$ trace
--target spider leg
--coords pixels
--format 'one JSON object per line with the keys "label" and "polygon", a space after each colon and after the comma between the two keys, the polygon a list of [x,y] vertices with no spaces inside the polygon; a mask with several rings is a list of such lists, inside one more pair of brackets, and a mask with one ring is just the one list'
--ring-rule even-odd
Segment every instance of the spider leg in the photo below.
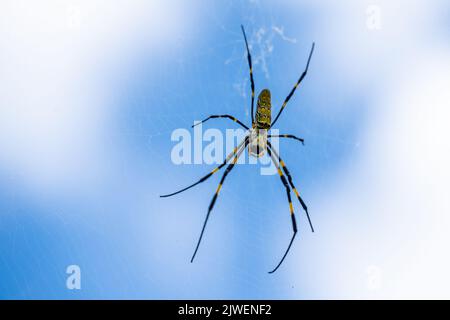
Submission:
{"label": "spider leg", "polygon": [[222,177],[215,193],[212,199],[208,208],[208,210],[197,244],[195,250],[191,259],[191,263],[192,263],[198,250],[200,244],[203,236],[208,219],[217,199],[218,195],[227,176],[231,171],[234,167],[238,159],[247,146],[249,141],[249,137],[246,137],[244,147],[240,149],[238,153],[235,155],[233,161],[229,163]]}
{"label": "spider leg", "polygon": [[255,90],[255,86],[253,76],[252,64],[252,60],[248,45],[246,34],[243,26],[241,24],[241,28],[243,33],[247,51],[247,56],[249,67],[250,74],[251,88],[252,93],[251,108],[251,114],[252,124],[254,121],[254,106]]}
{"label": "spider leg", "polygon": [[270,149],[278,159],[279,162],[283,170],[288,178],[288,181],[299,201],[306,214],[310,227],[312,232],[314,232],[314,229],[309,215],[307,206],[303,200],[300,196],[293,182],[292,177],[289,171],[284,162],[278,154],[275,149],[273,149],[269,141],[267,142],[268,148],[267,147],[268,151]]}
{"label": "spider leg", "polygon": [[240,125],[244,128],[248,130],[249,128],[244,124],[236,118],[230,115],[212,115],[207,118],[191,126],[194,127],[209,120],[209,119],[218,118],[227,118],[232,120]]}
{"label": "spider leg", "polygon": [[205,181],[218,171],[223,167],[224,167],[229,160],[234,156],[235,156],[239,149],[241,149],[242,145],[243,145],[247,138],[247,136],[238,146],[234,148],[234,149],[219,166],[214,169],[209,173],[201,178],[196,182],[180,190],[173,193],[164,195],[160,195],[160,197],[164,198],[165,197],[169,197],[185,191]]}
{"label": "spider leg", "polygon": [[284,109],[286,105],[292,96],[299,85],[306,75],[308,70],[309,65],[314,49],[315,44],[313,42],[312,46],[307,63],[306,67],[304,71],[296,83],[293,88],[288,95],[283,103],[281,108],[277,115],[273,121],[271,125],[272,127],[278,119],[280,115]]}
{"label": "spider leg", "polygon": [[297,226],[292,203],[291,199],[291,195],[290,188],[286,179],[277,161],[268,147],[267,149],[268,155],[271,157],[273,162],[277,168],[277,170],[282,182],[285,187],[289,204],[290,212],[292,221],[293,233],[292,237],[288,246],[283,256],[277,266],[271,271],[268,273],[274,273],[280,266],[286,257],[291,247],[295,237],[297,233]]}
{"label": "spider leg", "polygon": [[285,138],[290,138],[300,141],[304,146],[304,139],[296,137],[296,136],[288,134],[283,134],[279,135],[268,135],[268,138],[272,137]]}

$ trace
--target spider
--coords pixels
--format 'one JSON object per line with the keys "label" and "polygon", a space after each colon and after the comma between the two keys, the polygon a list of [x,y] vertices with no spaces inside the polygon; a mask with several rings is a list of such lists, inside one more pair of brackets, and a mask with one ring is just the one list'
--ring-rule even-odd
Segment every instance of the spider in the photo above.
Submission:
{"label": "spider", "polygon": [[247,52],[247,58],[249,66],[251,87],[251,108],[252,126],[250,128],[233,116],[229,115],[212,115],[192,126],[193,127],[214,118],[227,118],[237,123],[247,130],[245,137],[241,143],[229,154],[221,164],[196,182],[180,190],[170,194],[162,195],[159,197],[169,197],[185,191],[205,181],[225,166],[227,166],[209,206],[197,244],[190,263],[192,263],[196,255],[201,241],[211,212],[215,204],[220,191],[227,176],[234,167],[243,151],[247,148],[250,155],[256,157],[260,157],[266,152],[273,162],[286,191],[292,223],[293,233],[287,249],[279,262],[274,269],[268,273],[273,273],[279,268],[285,259],[291,247],[297,232],[297,225],[291,198],[291,188],[305,211],[312,233],[314,229],[310,219],[307,207],[296,188],[291,175],[284,162],[268,140],[268,138],[276,137],[283,138],[289,138],[297,140],[304,144],[304,140],[293,135],[289,134],[274,135],[268,134],[268,130],[276,123],[282,112],[307,73],[310,62],[314,49],[315,45],[313,41],[305,69],[292,89],[285,99],[278,113],[273,121],[271,121],[271,92],[267,89],[263,89],[258,97],[257,104],[256,113],[254,117],[255,86],[253,77],[252,60],[244,27],[241,25]]}

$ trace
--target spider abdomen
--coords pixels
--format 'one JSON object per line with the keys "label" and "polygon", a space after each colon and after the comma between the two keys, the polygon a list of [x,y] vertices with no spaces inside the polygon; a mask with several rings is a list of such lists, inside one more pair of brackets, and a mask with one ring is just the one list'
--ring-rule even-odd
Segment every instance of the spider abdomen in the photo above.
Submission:
{"label": "spider abdomen", "polygon": [[258,97],[256,115],[255,122],[252,126],[261,129],[269,129],[271,125],[271,92],[267,89],[263,89]]}

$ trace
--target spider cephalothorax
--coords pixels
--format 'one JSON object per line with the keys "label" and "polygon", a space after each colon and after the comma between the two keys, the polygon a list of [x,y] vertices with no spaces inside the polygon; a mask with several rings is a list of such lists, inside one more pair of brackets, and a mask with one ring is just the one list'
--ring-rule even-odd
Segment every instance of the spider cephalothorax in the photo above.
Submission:
{"label": "spider cephalothorax", "polygon": [[256,128],[255,127],[250,129],[249,138],[248,150],[250,155],[258,158],[264,155],[267,148],[267,138],[268,134],[266,129],[262,129]]}
{"label": "spider cephalothorax", "polygon": [[305,212],[312,231],[314,231],[309,215],[307,207],[296,188],[291,175],[284,162],[267,139],[272,137],[291,138],[304,142],[302,139],[290,134],[274,135],[268,134],[268,131],[275,123],[291,98],[294,92],[300,84],[307,72],[314,48],[314,43],[313,43],[305,70],[297,81],[284,101],[274,120],[271,120],[271,95],[268,89],[262,90],[258,97],[257,108],[254,118],[254,106],[255,88],[253,76],[252,61],[246,35],[243,27],[241,25],[247,51],[247,57],[250,70],[250,81],[252,93],[251,98],[251,107],[252,127],[250,128],[236,118],[230,115],[212,115],[197,124],[199,124],[213,118],[227,118],[232,120],[240,125],[247,130],[244,140],[229,154],[221,164],[195,183],[185,188],[173,193],[161,196],[162,197],[168,197],[179,193],[191,188],[200,183],[203,182],[213,175],[226,165],[227,166],[214,195],[209,206],[208,210],[198,242],[191,260],[192,262],[198,250],[208,219],[216,201],[223,184],[227,176],[235,166],[239,157],[247,147],[250,155],[257,157],[262,156],[266,151],[276,167],[281,180],[285,188],[289,204],[289,208],[291,217],[293,232],[290,242],[283,256],[278,264],[270,273],[275,272],[283,262],[289,251],[297,232],[297,226],[291,199],[291,189],[294,193]]}

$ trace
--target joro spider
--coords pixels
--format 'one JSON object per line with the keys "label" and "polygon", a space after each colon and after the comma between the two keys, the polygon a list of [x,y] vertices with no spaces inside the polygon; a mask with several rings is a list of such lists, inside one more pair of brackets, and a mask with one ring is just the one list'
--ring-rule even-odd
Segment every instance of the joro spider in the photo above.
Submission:
{"label": "joro spider", "polygon": [[195,250],[191,259],[191,264],[195,257],[202,239],[208,219],[216,201],[223,184],[227,176],[234,167],[242,153],[248,146],[248,153],[255,157],[261,157],[266,150],[277,169],[280,178],[285,188],[289,204],[290,213],[292,222],[293,233],[286,251],[277,265],[270,273],[275,272],[283,262],[287,255],[291,247],[297,232],[297,225],[291,198],[291,187],[305,212],[312,232],[315,232],[310,219],[307,207],[296,188],[291,175],[284,162],[267,139],[272,137],[289,138],[297,140],[304,144],[304,140],[295,136],[290,134],[273,135],[266,133],[276,122],[297,88],[300,84],[306,75],[314,49],[314,42],[313,42],[305,69],[296,83],[284,101],[278,113],[273,121],[271,121],[271,95],[269,89],[263,89],[258,97],[256,113],[254,118],[254,106],[255,88],[253,76],[252,60],[244,28],[241,24],[241,27],[245,42],[250,73],[251,89],[252,93],[251,98],[251,109],[252,125],[251,129],[244,124],[235,117],[230,115],[212,115],[191,127],[215,118],[227,118],[232,120],[247,130],[246,136],[243,140],[225,159],[219,166],[193,184],[180,190],[170,194],[162,195],[159,197],[169,197],[185,191],[205,181],[217,172],[228,163],[228,164],[208,208],[208,210]]}

